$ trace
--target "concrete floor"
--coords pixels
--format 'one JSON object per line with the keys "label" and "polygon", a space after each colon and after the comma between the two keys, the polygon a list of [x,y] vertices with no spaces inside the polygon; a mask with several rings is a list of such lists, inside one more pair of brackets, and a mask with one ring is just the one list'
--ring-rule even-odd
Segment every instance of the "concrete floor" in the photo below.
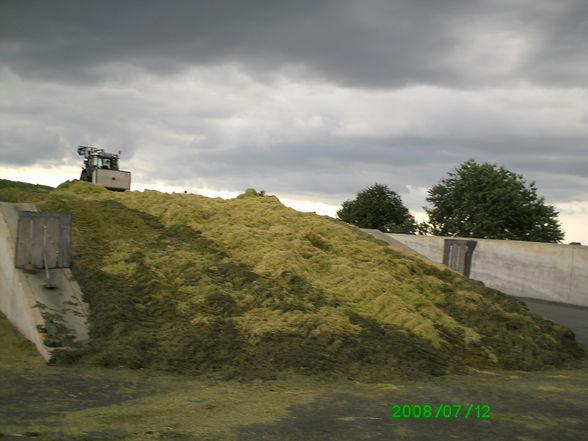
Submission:
{"label": "concrete floor", "polygon": [[584,307],[557,303],[541,300],[517,297],[524,302],[531,311],[537,313],[554,322],[568,326],[575,333],[577,341],[588,347],[588,308]]}

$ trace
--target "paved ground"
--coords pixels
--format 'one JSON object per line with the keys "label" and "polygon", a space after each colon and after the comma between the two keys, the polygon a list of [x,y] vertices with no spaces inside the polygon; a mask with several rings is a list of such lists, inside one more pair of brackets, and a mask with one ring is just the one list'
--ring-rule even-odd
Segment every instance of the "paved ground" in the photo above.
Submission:
{"label": "paved ground", "polygon": [[[396,440],[427,441],[432,439],[470,441],[502,440],[527,441],[585,441],[588,430],[588,360],[573,369],[552,369],[535,372],[505,371],[482,371],[472,375],[436,377],[417,381],[402,380],[384,384],[359,384],[343,379],[339,382],[327,382],[300,376],[290,376],[273,381],[227,382],[146,371],[46,366],[30,344],[23,343],[6,321],[0,322],[0,386],[0,441],[268,441],[392,441]],[[582,342],[587,342],[586,325],[588,309],[525,299],[530,309],[550,319],[571,326]],[[393,405],[431,405],[436,410],[441,405],[465,405],[459,413],[435,412],[428,418],[390,418]],[[466,418],[467,405],[475,406],[475,410]]]}
{"label": "paved ground", "polygon": [[557,303],[534,299],[523,298],[519,297],[519,300],[523,301],[531,311],[542,315],[546,318],[555,322],[568,326],[576,335],[576,339],[583,344],[588,347],[588,308],[584,307]]}
{"label": "paved ground", "polygon": [[[322,383],[298,377],[281,380],[243,384],[164,376],[141,377],[144,374],[112,370],[84,370],[51,367],[39,370],[0,369],[0,441],[7,441],[259,441],[426,441],[433,440],[488,441],[500,440],[529,441],[583,441],[588,430],[588,365],[582,369],[568,370],[561,369],[538,372],[481,372],[475,375],[434,378],[429,381],[401,381],[385,384]],[[394,405],[433,405],[433,413],[426,418],[402,417],[402,411],[394,412],[390,407]],[[440,412],[435,417],[437,407],[444,405],[465,405],[460,412]],[[476,408],[466,417],[467,405]],[[389,418],[392,413],[402,418]]]}

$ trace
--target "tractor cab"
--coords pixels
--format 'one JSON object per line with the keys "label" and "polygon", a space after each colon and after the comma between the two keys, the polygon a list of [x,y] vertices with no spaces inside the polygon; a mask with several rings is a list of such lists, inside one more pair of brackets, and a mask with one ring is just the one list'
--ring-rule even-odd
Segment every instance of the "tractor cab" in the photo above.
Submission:
{"label": "tractor cab", "polygon": [[85,162],[86,167],[97,168],[101,169],[114,170],[119,170],[118,165],[118,155],[111,154],[102,152],[99,152],[90,156]]}

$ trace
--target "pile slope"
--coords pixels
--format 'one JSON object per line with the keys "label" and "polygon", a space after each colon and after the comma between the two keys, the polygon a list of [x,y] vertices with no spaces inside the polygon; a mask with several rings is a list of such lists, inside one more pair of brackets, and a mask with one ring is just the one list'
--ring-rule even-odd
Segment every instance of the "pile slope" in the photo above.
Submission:
{"label": "pile slope", "polygon": [[105,365],[154,368],[194,373],[219,373],[225,376],[271,376],[286,368],[305,373],[326,373],[351,378],[381,380],[401,375],[439,375],[476,368],[536,369],[564,364],[585,355],[570,330],[529,312],[522,302],[437,265],[391,248],[358,229],[331,218],[289,209],[272,196],[261,196],[251,189],[231,201],[188,194],[169,194],[153,191],[114,193],[88,183],[69,181],[54,189],[16,187],[14,194],[6,183],[0,184],[0,198],[36,203],[40,210],[73,212],[73,271],[90,306],[90,344],[78,351],[60,357]]}

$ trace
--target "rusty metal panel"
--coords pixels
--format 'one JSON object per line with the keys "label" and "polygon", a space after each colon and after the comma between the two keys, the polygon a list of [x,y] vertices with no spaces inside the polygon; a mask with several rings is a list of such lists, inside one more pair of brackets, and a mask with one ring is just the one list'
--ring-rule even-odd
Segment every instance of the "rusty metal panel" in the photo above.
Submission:
{"label": "rusty metal panel", "polygon": [[469,277],[471,268],[473,253],[477,243],[475,240],[445,239],[444,246],[443,263],[453,269],[463,274],[467,277]]}
{"label": "rusty metal panel", "polygon": [[22,211],[19,215],[16,243],[15,264],[17,268],[21,268],[26,264],[31,263],[40,268],[44,267],[44,256],[46,256],[48,268],[65,268],[71,266],[71,226],[72,218],[70,213],[58,213]]}

